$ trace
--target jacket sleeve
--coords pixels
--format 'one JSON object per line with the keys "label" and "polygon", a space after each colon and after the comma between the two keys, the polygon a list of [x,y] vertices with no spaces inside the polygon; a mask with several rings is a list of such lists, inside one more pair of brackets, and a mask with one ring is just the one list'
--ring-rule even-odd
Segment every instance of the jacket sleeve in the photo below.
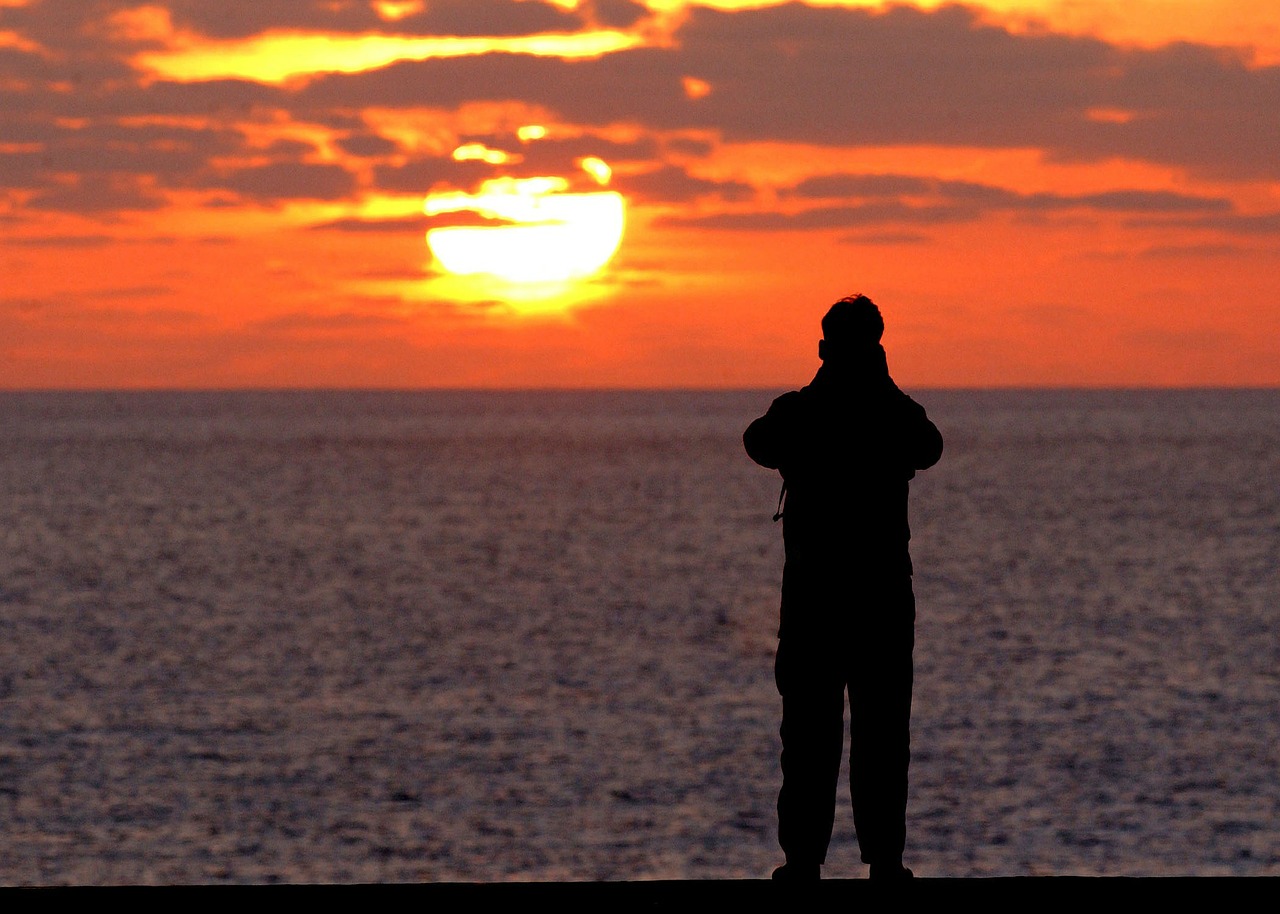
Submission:
{"label": "jacket sleeve", "polygon": [[912,470],[921,470],[929,468],[939,461],[943,450],[943,439],[935,424],[929,419],[923,407],[904,395],[907,406],[903,432],[904,455]]}
{"label": "jacket sleeve", "polygon": [[743,443],[748,455],[755,463],[770,469],[779,469],[787,460],[788,445],[792,438],[790,419],[798,392],[793,391],[775,399],[765,414],[751,423],[743,434]]}

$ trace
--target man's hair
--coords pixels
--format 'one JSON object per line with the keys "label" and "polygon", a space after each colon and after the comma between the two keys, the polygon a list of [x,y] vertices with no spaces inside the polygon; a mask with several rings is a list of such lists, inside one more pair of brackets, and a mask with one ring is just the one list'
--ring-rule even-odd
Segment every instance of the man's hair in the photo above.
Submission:
{"label": "man's hair", "polygon": [[843,298],[831,306],[821,322],[824,340],[843,346],[873,345],[880,341],[884,328],[883,319],[878,308],[870,298],[861,293]]}

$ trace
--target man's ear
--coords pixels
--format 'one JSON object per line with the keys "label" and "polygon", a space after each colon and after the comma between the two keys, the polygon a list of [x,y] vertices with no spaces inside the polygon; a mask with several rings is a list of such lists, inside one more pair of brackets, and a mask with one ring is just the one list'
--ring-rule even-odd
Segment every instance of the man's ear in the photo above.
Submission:
{"label": "man's ear", "polygon": [[821,338],[818,342],[818,353],[820,360],[826,360],[826,340]]}

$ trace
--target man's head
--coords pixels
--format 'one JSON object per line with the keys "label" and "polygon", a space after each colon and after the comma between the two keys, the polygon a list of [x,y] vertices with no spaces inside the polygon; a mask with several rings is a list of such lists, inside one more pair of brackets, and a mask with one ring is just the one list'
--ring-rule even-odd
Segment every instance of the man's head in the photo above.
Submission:
{"label": "man's head", "polygon": [[831,306],[821,322],[823,337],[819,349],[820,358],[827,359],[845,352],[864,351],[879,344],[884,328],[883,319],[876,304],[865,295],[859,294],[843,298]]}

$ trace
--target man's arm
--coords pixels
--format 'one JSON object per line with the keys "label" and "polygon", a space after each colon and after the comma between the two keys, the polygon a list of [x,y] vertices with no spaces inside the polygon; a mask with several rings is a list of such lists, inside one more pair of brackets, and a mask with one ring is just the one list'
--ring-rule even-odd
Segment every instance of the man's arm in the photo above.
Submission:
{"label": "man's arm", "polygon": [[902,431],[904,455],[912,470],[921,470],[929,468],[939,461],[943,450],[943,439],[935,424],[928,418],[924,408],[903,394],[906,406]]}
{"label": "man's arm", "polygon": [[790,416],[798,392],[793,391],[782,395],[773,401],[765,415],[752,422],[743,434],[744,447],[753,461],[769,469],[777,469],[787,462],[788,447],[792,440]]}

